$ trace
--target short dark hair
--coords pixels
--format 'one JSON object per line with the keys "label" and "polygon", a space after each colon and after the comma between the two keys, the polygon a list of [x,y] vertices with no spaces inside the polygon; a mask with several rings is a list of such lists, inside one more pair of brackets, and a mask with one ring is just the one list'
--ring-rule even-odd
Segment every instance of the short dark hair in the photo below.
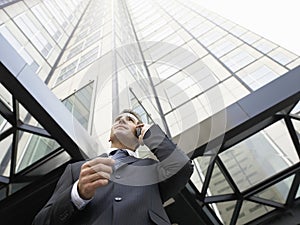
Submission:
{"label": "short dark hair", "polygon": [[134,111],[130,109],[123,109],[120,114],[127,113],[131,114],[137,118],[138,119],[138,123],[143,123],[143,122],[139,114],[138,114]]}

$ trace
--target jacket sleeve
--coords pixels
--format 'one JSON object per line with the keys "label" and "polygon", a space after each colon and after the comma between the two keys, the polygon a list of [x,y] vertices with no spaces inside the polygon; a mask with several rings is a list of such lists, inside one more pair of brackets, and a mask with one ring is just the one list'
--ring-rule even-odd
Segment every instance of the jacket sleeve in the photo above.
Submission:
{"label": "jacket sleeve", "polygon": [[145,134],[143,139],[144,143],[154,154],[157,158],[159,162],[157,164],[158,179],[159,183],[160,194],[163,202],[176,195],[185,186],[193,172],[193,166],[189,158],[177,145],[173,143],[161,129],[158,125],[152,125],[149,129]]}
{"label": "jacket sleeve", "polygon": [[77,210],[73,204],[71,200],[71,192],[72,186],[74,182],[72,176],[71,165],[68,165],[65,170],[58,182],[54,192],[52,196],[46,204],[42,209],[36,216],[33,222],[33,225],[63,225],[67,224]]}

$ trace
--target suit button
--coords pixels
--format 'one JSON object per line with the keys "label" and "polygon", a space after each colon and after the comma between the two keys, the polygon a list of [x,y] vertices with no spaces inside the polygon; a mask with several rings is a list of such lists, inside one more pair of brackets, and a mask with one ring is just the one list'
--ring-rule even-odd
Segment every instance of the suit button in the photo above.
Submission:
{"label": "suit button", "polygon": [[115,199],[114,197],[115,201],[119,202],[123,199],[120,197],[115,197]]}
{"label": "suit button", "polygon": [[116,174],[115,177],[116,179],[120,179],[122,177],[118,174]]}

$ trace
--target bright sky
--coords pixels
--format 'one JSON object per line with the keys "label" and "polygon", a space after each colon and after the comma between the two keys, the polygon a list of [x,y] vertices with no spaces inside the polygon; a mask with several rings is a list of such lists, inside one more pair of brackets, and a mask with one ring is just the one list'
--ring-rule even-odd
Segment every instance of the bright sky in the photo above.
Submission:
{"label": "bright sky", "polygon": [[213,11],[222,16],[258,34],[291,51],[300,56],[300,15],[299,11],[300,7],[300,0],[252,0],[248,1],[240,0],[195,0],[202,6]]}

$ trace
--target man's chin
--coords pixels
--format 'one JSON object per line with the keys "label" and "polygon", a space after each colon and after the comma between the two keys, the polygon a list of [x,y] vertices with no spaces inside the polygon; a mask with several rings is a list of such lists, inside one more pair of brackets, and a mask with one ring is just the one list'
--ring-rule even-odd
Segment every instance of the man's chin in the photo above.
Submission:
{"label": "man's chin", "polygon": [[[139,140],[132,135],[134,134],[128,134],[128,132],[117,132],[116,131],[115,136],[118,141],[119,142],[123,145],[130,149],[137,149],[135,148],[139,145],[138,141]],[[132,136],[129,140],[128,136],[130,135]]]}

